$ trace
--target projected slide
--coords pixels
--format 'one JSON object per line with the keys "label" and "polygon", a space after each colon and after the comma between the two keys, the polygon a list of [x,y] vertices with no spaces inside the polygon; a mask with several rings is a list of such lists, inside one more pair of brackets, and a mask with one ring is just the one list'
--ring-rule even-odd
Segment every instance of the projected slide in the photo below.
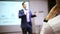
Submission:
{"label": "projected slide", "polygon": [[[19,10],[20,10],[24,7],[22,7],[22,2],[12,1],[0,1],[0,25],[20,25],[21,23],[21,19],[18,18],[18,14]],[[26,8],[29,8],[29,2],[26,2],[28,7]]]}

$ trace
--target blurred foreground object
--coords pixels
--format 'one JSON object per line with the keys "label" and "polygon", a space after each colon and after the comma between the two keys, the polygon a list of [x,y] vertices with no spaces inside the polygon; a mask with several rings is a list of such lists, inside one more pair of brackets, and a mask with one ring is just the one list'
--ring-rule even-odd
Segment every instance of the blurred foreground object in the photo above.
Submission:
{"label": "blurred foreground object", "polygon": [[45,19],[45,20],[49,20],[53,18],[57,15],[60,14],[60,0],[56,0],[56,5],[51,9],[49,13]]}
{"label": "blurred foreground object", "polygon": [[51,19],[46,23],[44,23],[40,34],[60,34],[60,15],[57,16]]}

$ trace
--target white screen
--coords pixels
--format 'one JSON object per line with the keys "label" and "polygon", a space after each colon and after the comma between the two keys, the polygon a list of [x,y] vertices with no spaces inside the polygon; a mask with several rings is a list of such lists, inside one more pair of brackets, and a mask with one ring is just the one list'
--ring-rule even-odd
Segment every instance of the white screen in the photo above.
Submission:
{"label": "white screen", "polygon": [[[20,11],[23,7],[22,6],[22,2],[10,1],[0,1],[0,25],[20,25],[21,23],[21,19],[18,18],[18,17],[19,9]],[[26,2],[27,4],[27,8],[29,8],[29,4],[30,3]]]}

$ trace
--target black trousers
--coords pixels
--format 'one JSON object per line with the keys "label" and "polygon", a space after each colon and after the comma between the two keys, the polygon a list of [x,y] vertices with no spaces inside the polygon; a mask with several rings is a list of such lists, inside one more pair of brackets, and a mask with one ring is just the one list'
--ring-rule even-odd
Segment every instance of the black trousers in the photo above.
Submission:
{"label": "black trousers", "polygon": [[32,34],[32,27],[29,23],[27,26],[28,27],[22,28],[22,32],[23,34],[27,34],[28,31],[28,34]]}

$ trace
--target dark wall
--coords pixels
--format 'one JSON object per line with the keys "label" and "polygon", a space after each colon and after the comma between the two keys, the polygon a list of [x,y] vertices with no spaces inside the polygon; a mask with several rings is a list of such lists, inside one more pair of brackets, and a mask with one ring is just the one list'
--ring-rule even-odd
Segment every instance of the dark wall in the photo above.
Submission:
{"label": "dark wall", "polygon": [[56,1],[54,0],[48,0],[48,10],[50,11],[52,7],[56,4]]}

